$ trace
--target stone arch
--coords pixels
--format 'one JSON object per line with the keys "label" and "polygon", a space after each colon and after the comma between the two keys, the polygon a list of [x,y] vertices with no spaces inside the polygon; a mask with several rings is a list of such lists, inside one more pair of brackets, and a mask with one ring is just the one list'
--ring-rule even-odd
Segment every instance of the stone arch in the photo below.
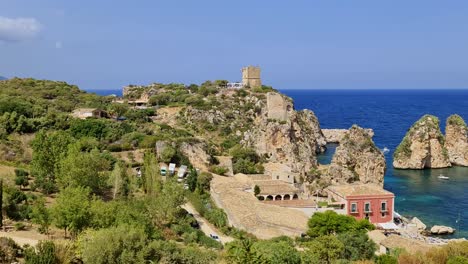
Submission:
{"label": "stone arch", "polygon": [[282,200],[282,196],[280,195],[276,195],[275,198],[275,200]]}
{"label": "stone arch", "polygon": [[298,199],[299,198],[297,194],[294,194],[292,198],[294,200]]}
{"label": "stone arch", "polygon": [[271,201],[272,199],[273,201],[273,196],[272,195],[268,195],[265,200]]}
{"label": "stone arch", "polygon": [[289,194],[285,194],[287,195],[284,195],[283,200],[291,200],[291,196]]}
{"label": "stone arch", "polygon": [[257,196],[258,200],[262,201],[266,199],[265,198],[264,196]]}

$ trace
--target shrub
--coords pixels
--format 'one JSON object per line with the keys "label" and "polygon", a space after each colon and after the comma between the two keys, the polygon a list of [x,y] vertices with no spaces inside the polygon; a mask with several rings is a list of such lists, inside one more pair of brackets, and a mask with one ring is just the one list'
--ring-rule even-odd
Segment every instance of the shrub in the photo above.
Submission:
{"label": "shrub", "polygon": [[0,237],[0,263],[14,263],[19,255],[21,247],[18,245],[16,243],[13,239],[4,237]]}
{"label": "shrub", "polygon": [[18,222],[14,224],[14,227],[16,231],[26,230],[25,229],[26,227],[24,223],[20,222]]}
{"label": "shrub", "polygon": [[224,175],[228,172],[228,169],[227,168],[222,166],[213,165],[211,166],[210,167],[210,172],[215,173],[213,174]]}

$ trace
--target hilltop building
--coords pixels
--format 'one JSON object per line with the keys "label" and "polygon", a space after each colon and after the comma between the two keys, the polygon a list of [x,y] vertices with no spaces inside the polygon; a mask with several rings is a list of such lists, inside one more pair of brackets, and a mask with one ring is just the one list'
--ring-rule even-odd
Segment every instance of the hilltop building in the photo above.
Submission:
{"label": "hilltop building", "polygon": [[355,217],[357,219],[367,219],[372,223],[376,224],[383,223],[388,223],[393,221],[394,201],[395,195],[391,192],[385,190],[379,186],[372,184],[349,184],[347,185],[331,186],[327,188],[329,203],[342,205],[348,215]]}
{"label": "hilltop building", "polygon": [[261,72],[260,67],[252,66],[242,67],[242,82],[244,87],[251,87],[251,88],[255,87],[259,87],[262,85],[260,75]]}
{"label": "hilltop building", "polygon": [[83,119],[90,118],[103,118],[107,117],[107,113],[104,111],[100,109],[94,108],[78,108],[73,111],[71,115],[75,118]]}

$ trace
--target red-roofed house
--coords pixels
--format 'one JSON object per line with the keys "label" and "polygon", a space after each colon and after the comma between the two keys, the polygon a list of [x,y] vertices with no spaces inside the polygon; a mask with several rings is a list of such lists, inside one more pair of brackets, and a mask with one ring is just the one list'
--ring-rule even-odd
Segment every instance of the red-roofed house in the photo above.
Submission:
{"label": "red-roofed house", "polygon": [[327,188],[329,203],[339,203],[344,205],[344,208],[347,214],[353,216],[357,219],[367,219],[373,224],[391,222],[393,221],[394,201],[394,194],[377,185],[369,184],[361,184],[353,185],[349,185],[331,186]]}

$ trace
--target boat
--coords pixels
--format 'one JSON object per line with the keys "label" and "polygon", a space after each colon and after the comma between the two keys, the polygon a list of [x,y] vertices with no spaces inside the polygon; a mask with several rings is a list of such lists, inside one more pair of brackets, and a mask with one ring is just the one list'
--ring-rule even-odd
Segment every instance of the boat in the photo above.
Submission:
{"label": "boat", "polygon": [[447,180],[450,178],[447,176],[445,176],[441,174],[437,177],[440,179]]}
{"label": "boat", "polygon": [[384,147],[382,151],[383,151],[384,154],[386,154],[390,151],[389,148],[385,147]]}

